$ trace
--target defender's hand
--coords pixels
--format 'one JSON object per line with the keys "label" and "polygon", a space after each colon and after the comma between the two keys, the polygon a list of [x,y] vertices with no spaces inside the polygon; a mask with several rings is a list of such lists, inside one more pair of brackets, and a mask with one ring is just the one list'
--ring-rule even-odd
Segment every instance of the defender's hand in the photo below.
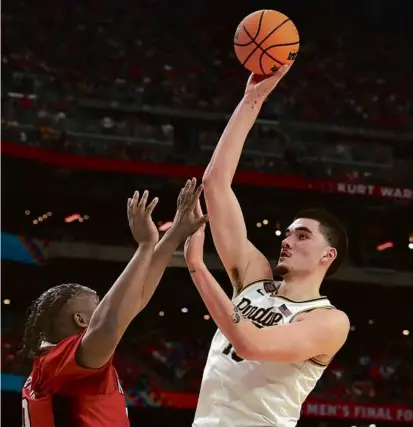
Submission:
{"label": "defender's hand", "polygon": [[[188,237],[185,243],[184,254],[187,264],[189,268],[194,267],[195,265],[203,262],[203,251],[205,236],[205,223],[197,229],[197,230],[192,236]],[[195,211],[196,218],[202,218],[203,214],[199,200],[198,200]]]}
{"label": "defender's hand", "polygon": [[138,244],[145,244],[147,243],[155,245],[159,239],[159,234],[157,228],[152,219],[151,214],[158,202],[158,198],[154,198],[146,208],[149,193],[146,189],[139,201],[139,192],[135,190],[134,196],[128,199],[127,206],[127,215],[130,229],[134,238]]}
{"label": "defender's hand", "polygon": [[249,78],[246,86],[245,95],[253,101],[257,103],[262,104],[265,100],[275,88],[288,71],[290,67],[289,65],[283,65],[271,76],[268,77],[255,74],[251,74]]}
{"label": "defender's hand", "polygon": [[208,220],[208,215],[198,215],[196,211],[196,207],[203,189],[202,183],[196,190],[196,179],[192,177],[192,180],[188,180],[185,186],[181,191],[177,200],[177,210],[171,228],[171,232],[176,233],[180,240],[183,240],[192,234],[205,224]]}

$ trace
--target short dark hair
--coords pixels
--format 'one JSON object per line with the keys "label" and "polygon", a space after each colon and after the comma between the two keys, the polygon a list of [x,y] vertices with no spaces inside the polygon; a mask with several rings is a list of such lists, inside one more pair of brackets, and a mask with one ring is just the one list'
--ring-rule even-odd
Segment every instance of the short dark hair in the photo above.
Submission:
{"label": "short dark hair", "polygon": [[73,297],[78,295],[84,292],[85,288],[78,284],[62,284],[47,290],[36,300],[32,304],[29,309],[24,332],[23,340],[22,357],[25,362],[35,358],[40,355],[40,345],[42,340],[53,340],[55,334],[54,327],[54,321],[59,314],[64,305]]}
{"label": "short dark hair", "polygon": [[312,208],[303,210],[297,213],[294,219],[303,218],[312,219],[318,221],[320,225],[320,230],[326,239],[330,246],[334,247],[337,251],[337,256],[327,271],[326,277],[336,273],[347,257],[348,245],[348,239],[346,231],[344,227],[337,217],[322,208]]}

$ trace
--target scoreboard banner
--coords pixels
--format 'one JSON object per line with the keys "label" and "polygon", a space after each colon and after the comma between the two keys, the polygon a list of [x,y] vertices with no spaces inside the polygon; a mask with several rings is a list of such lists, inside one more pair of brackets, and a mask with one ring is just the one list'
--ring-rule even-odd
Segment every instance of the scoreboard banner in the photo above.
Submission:
{"label": "scoreboard banner", "polygon": [[[413,424],[413,406],[393,404],[382,404],[349,402],[334,402],[319,400],[310,397],[304,404],[302,410],[302,416],[307,417],[324,419],[357,420],[372,422],[396,422]],[[161,396],[167,401],[169,406],[177,408],[188,409],[195,409],[197,402],[198,394],[194,393],[161,392]]]}

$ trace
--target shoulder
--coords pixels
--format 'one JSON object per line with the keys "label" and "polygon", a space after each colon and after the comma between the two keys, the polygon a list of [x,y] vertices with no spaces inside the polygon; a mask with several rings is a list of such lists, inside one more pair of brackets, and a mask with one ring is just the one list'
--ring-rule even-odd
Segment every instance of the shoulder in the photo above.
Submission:
{"label": "shoulder", "polygon": [[66,338],[65,338],[54,345],[47,345],[47,343],[44,347],[44,355],[47,356],[51,354],[55,354],[64,351],[69,348],[71,348],[78,345],[81,341],[86,331],[86,330],[74,335],[70,336]]}
{"label": "shoulder", "polygon": [[324,331],[331,333],[338,334],[341,336],[347,336],[350,329],[350,321],[347,315],[344,311],[339,310],[335,308],[323,308],[321,307],[302,314],[302,321],[310,322],[319,327]]}
{"label": "shoulder", "polygon": [[39,374],[46,389],[53,393],[68,387],[74,379],[85,379],[92,376],[100,376],[105,375],[113,368],[111,360],[99,369],[91,369],[81,366],[78,362],[77,354],[85,332],[84,331],[76,335],[67,338],[61,341],[55,346],[50,349],[46,355],[39,357]]}
{"label": "shoulder", "polygon": [[315,347],[320,350],[319,356],[326,356],[322,363],[327,363],[340,349],[343,346],[347,339],[350,328],[350,322],[348,316],[342,311],[334,308],[320,307],[303,314],[298,321],[302,323],[303,330],[306,331],[306,336],[311,339]]}
{"label": "shoulder", "polygon": [[47,345],[42,349],[42,353],[38,360],[38,365],[42,371],[51,369],[52,371],[63,363],[71,359],[74,359],[85,332],[84,331],[78,334],[68,337],[62,340],[55,345]]}

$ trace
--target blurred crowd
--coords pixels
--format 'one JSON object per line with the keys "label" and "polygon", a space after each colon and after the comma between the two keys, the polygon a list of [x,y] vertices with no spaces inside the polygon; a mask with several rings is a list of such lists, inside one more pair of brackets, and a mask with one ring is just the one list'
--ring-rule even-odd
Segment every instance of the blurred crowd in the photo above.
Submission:
{"label": "blurred crowd", "polygon": [[[10,98],[3,101],[2,134],[5,141],[21,143],[35,147],[79,155],[144,161],[158,163],[173,163],[206,166],[222,132],[223,123],[219,122],[211,129],[206,129],[196,123],[184,124],[180,123],[172,124],[165,119],[159,123],[152,123],[145,118],[132,116],[115,117],[109,113],[93,118],[94,112],[85,109],[80,117],[70,120],[65,112],[57,110],[53,111],[35,101],[25,97],[21,99]],[[311,179],[339,180],[351,183],[361,183],[381,185],[409,186],[413,179],[413,145],[409,140],[393,141],[380,141],[380,137],[356,137],[341,135],[332,138],[327,131],[310,132],[283,128],[274,123],[257,124],[248,137],[238,170],[256,170],[265,173],[296,175]]]}
{"label": "blurred crowd", "polygon": [[[242,94],[246,73],[233,57],[231,22],[236,26],[236,13],[214,15],[214,9],[201,1],[191,5],[146,0],[132,6],[130,1],[93,3],[75,1],[65,4],[47,1],[42,10],[26,0],[17,0],[3,11],[3,57],[2,118],[3,138],[81,154],[205,165],[222,130],[226,117],[221,115],[219,120],[208,120],[202,114],[231,112]],[[241,167],[269,172],[293,173],[326,178],[330,177],[358,182],[402,185],[411,179],[412,146],[408,137],[403,141],[382,138],[380,134],[366,137],[363,133],[333,133],[328,124],[389,129],[394,132],[411,130],[413,125],[411,76],[412,64],[407,35],[378,31],[371,27],[359,34],[357,27],[335,26],[333,36],[325,38],[330,19],[325,18],[325,22],[312,21],[309,31],[306,18],[301,25],[304,33],[299,57],[289,76],[265,105],[261,115],[274,121],[255,127],[249,138]],[[322,123],[326,126],[309,131],[299,126],[282,126],[288,121]],[[392,58],[397,58],[397,67],[385,66]],[[192,31],[213,22],[207,31]],[[154,25],[162,14],[162,25]],[[177,118],[179,109],[185,120]],[[277,126],[274,120],[282,120]]]}
{"label": "blurred crowd", "polygon": [[[411,339],[401,334],[384,346],[361,343],[357,345],[352,342],[343,354],[339,354],[328,367],[324,375],[313,392],[315,396],[328,400],[341,401],[376,402],[384,403],[395,402],[413,402],[413,343]],[[201,375],[209,347],[209,342],[203,342],[196,338],[185,341],[180,338],[166,337],[163,331],[154,336],[150,343],[145,343],[142,355],[144,360],[150,360],[151,366],[157,366],[158,372],[163,372],[178,388],[195,392],[199,390]]]}
{"label": "blurred crowd", "polygon": [[[19,0],[9,5],[3,13],[3,72],[20,75],[20,85],[32,85],[43,102],[63,104],[85,98],[132,106],[160,106],[217,111],[231,111],[241,93],[246,74],[234,58],[232,40],[240,12],[222,9],[218,15],[214,7],[199,1],[191,5],[147,0],[138,3],[129,1],[92,3],[75,1],[66,3],[46,1],[41,10],[26,0]],[[382,27],[378,30],[342,23],[332,22],[327,15],[300,18],[305,12],[304,7],[293,17],[302,32],[302,48],[289,83],[282,84],[266,109],[267,115],[313,121],[399,128],[412,126],[411,108],[412,90],[410,83],[412,63],[407,35],[393,32]],[[157,25],[161,15],[163,25]],[[397,66],[391,66],[397,57]],[[209,31],[196,31],[204,27]]]}

